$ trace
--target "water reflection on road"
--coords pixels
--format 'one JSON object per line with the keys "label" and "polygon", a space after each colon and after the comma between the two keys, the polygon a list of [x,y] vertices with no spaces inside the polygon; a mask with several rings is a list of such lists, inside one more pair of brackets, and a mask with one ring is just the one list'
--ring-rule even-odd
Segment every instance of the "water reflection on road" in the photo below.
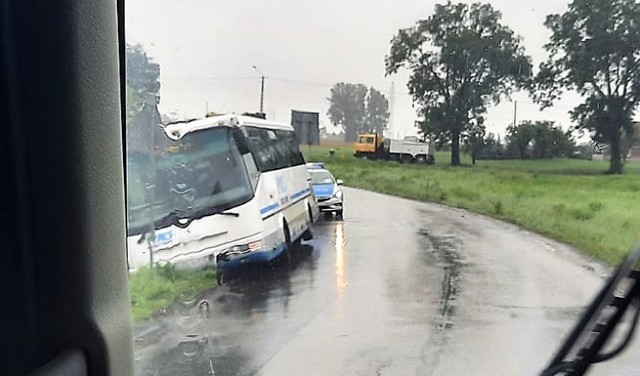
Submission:
{"label": "water reflection on road", "polygon": [[[294,250],[290,264],[247,267],[230,276],[228,285],[206,291],[192,301],[179,303],[163,315],[154,318],[136,328],[136,371],[138,375],[417,375],[491,374],[496,375],[535,375],[544,366],[582,308],[600,286],[601,280],[592,270],[558,251],[559,245],[549,251],[549,241],[497,222],[435,205],[428,205],[345,188],[349,208],[344,221],[332,220],[320,222],[314,228],[315,239]],[[613,366],[603,365],[593,374],[634,374],[638,361],[631,359]]]}
{"label": "water reflection on road", "polygon": [[347,274],[346,263],[346,241],[344,233],[344,222],[339,222],[335,224],[335,239],[333,243],[335,251],[335,266],[336,288],[338,299],[337,304],[339,305],[344,296],[345,290],[348,283],[346,272]]}

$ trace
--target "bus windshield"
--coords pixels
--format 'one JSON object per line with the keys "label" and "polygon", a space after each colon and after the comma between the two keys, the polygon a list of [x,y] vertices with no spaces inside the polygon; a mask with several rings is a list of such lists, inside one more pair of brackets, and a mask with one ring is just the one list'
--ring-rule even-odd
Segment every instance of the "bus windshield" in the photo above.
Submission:
{"label": "bus windshield", "polygon": [[253,189],[243,160],[229,128],[225,127],[217,127],[189,133],[179,140],[174,141],[167,138],[155,143],[155,150],[151,152],[132,151],[128,153],[128,187],[129,207],[128,222],[130,235],[143,232],[159,219],[176,212],[193,212],[205,209],[227,210],[247,202],[253,197]]}

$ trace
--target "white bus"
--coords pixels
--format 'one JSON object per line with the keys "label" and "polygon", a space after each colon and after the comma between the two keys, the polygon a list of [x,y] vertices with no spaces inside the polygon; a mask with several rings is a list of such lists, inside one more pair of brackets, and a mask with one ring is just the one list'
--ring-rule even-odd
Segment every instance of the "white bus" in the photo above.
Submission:
{"label": "white bus", "polygon": [[312,237],[310,225],[318,215],[317,204],[310,185],[310,177],[292,127],[252,117],[232,115],[226,115],[167,125],[162,135],[152,142],[155,146],[153,152],[128,150],[128,260],[131,271],[147,265],[170,263],[180,268],[197,268],[216,264],[220,283],[225,272],[240,264],[270,261],[282,255],[287,262],[293,245]]}

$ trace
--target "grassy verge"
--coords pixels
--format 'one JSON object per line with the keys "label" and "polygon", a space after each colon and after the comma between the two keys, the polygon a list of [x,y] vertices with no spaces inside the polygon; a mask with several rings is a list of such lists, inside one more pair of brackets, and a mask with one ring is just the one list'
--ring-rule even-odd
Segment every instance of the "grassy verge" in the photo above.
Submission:
{"label": "grassy verge", "polygon": [[171,265],[157,267],[153,269],[143,268],[132,274],[129,279],[129,289],[134,321],[138,322],[149,317],[161,309],[168,307],[178,299],[192,299],[201,292],[216,285],[216,272],[212,269],[207,269],[192,271],[177,270]]}
{"label": "grassy verge", "polygon": [[328,157],[328,147],[305,148],[304,151],[308,161],[324,161],[329,169],[349,186],[418,200],[436,202],[455,207],[464,208],[510,222],[574,246],[595,257],[609,263],[616,264],[640,235],[640,222],[636,219],[640,211],[640,165],[626,165],[627,174],[620,176],[603,175],[609,165],[605,162],[571,160],[517,161],[479,161],[477,165],[454,168],[448,166],[449,158],[446,153],[436,154],[437,164],[431,167],[408,165],[386,162],[355,160],[349,148],[337,148],[334,157]]}

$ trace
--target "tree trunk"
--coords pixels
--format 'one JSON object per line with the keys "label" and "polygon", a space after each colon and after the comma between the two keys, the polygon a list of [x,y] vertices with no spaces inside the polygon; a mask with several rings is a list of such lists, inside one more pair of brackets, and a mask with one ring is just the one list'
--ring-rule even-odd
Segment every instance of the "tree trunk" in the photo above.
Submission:
{"label": "tree trunk", "polygon": [[459,145],[460,138],[460,134],[456,132],[457,133],[452,133],[451,148],[451,165],[454,166],[459,166],[460,164],[460,143]]}
{"label": "tree trunk", "polygon": [[612,135],[611,139],[610,148],[611,154],[609,171],[608,172],[612,174],[622,174],[623,166],[622,162],[621,147],[621,138],[620,131],[616,130]]}
{"label": "tree trunk", "polygon": [[348,142],[355,142],[357,138],[357,128],[352,126],[347,126],[345,130],[345,141]]}

